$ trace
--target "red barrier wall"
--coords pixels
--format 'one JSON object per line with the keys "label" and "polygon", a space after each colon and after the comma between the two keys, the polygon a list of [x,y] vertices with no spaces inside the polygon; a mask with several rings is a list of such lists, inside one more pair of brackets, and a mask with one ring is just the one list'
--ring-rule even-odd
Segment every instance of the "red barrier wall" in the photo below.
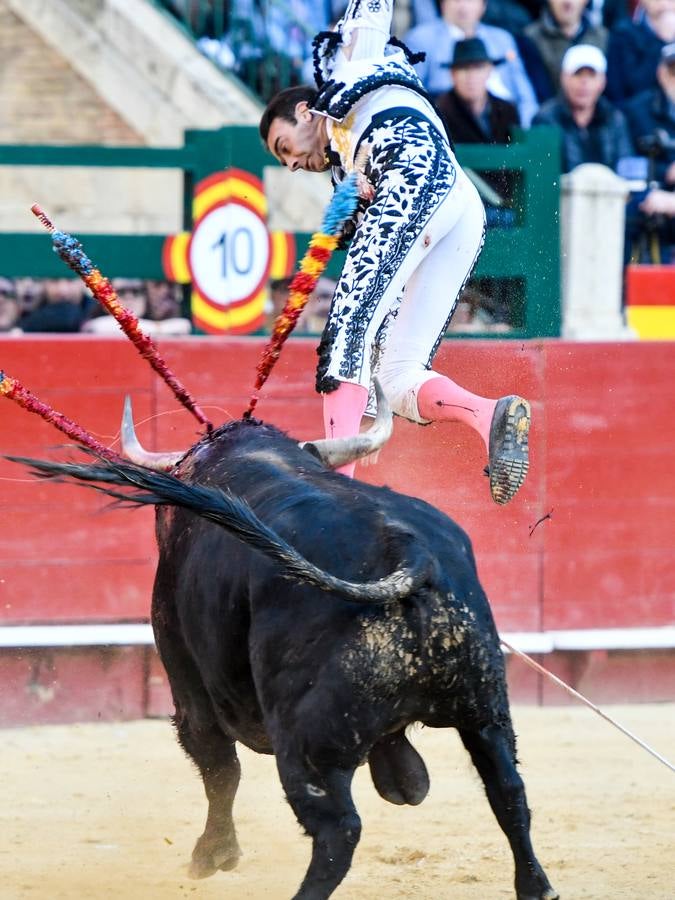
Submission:
{"label": "red barrier wall", "polygon": [[[490,501],[480,438],[461,425],[416,426],[398,419],[394,436],[376,467],[360,468],[360,477],[427,499],[454,517],[472,536],[481,576],[501,630],[514,631],[666,625],[675,619],[675,580],[670,551],[675,542],[675,418],[674,344],[582,344],[553,341],[529,342],[462,341],[443,344],[435,366],[472,390],[490,396],[516,391],[530,398],[533,406],[532,461],[529,480],[514,502],[503,508]],[[155,555],[151,511],[105,510],[103,499],[78,488],[38,483],[21,468],[0,459],[0,623],[137,621],[147,619]],[[124,393],[132,395],[140,439],[151,449],[179,449],[194,441],[199,428],[127,341],[73,336],[0,338],[0,366],[28,388],[106,443],[116,440]],[[247,403],[262,339],[192,338],[161,342],[166,359],[217,424],[241,414]],[[321,425],[320,401],[313,391],[314,341],[298,339],[290,341],[258,404],[259,415],[302,439],[319,436]],[[65,441],[52,427],[0,396],[0,453],[44,456]],[[533,524],[551,512],[530,534]]]}

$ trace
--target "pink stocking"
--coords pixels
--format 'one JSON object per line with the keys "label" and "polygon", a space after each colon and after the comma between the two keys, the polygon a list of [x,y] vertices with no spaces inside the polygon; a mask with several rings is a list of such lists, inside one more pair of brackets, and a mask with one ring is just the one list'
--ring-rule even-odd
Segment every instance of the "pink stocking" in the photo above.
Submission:
{"label": "pink stocking", "polygon": [[468,425],[480,434],[488,450],[489,448],[489,435],[492,418],[497,401],[481,397],[471,393],[444,376],[439,376],[425,382],[418,391],[417,404],[420,417],[432,421],[458,421]]}
{"label": "pink stocking", "polygon": [[[358,435],[362,416],[366,408],[368,397],[368,390],[359,384],[341,382],[337,390],[323,395],[323,411],[325,434],[327,438],[349,437]],[[354,476],[355,462],[340,467],[336,470],[350,477]]]}

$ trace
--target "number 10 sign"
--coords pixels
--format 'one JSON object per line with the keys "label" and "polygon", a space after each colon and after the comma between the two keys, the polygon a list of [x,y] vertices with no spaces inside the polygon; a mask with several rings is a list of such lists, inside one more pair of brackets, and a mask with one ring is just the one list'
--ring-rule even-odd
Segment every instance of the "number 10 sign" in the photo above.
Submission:
{"label": "number 10 sign", "polygon": [[196,326],[209,333],[248,333],[260,327],[264,318],[268,278],[289,275],[294,263],[294,242],[290,235],[269,233],[266,222],[267,202],[261,181],[249,173],[235,168],[207,177],[196,186],[193,205],[194,225],[191,234],[184,233],[167,238],[163,253],[164,269],[168,279],[184,283],[192,281],[192,316]]}

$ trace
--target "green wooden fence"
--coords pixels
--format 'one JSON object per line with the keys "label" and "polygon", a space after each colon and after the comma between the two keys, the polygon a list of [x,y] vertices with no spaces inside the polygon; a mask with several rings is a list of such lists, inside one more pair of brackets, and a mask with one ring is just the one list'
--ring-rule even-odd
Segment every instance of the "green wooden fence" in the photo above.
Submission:
{"label": "green wooden fence", "polygon": [[[474,277],[515,279],[521,286],[520,321],[506,336],[512,338],[559,336],[560,327],[559,139],[554,129],[538,128],[519,133],[510,146],[466,145],[456,148],[461,164],[477,172],[510,169],[517,187],[513,204],[515,222],[512,226],[489,228],[485,245]],[[202,178],[234,165],[260,177],[264,166],[276,164],[263,148],[256,129],[249,126],[230,126],[214,131],[187,130],[183,148],[168,149],[88,146],[0,145],[0,166],[120,167],[180,169],[183,173],[183,228],[190,230],[193,187]],[[161,252],[166,235],[152,234],[135,235],[77,234],[90,258],[108,276],[163,279]],[[0,233],[0,276],[62,277],[68,273],[61,261],[50,250],[43,233]],[[310,235],[296,234],[298,255],[303,253]],[[48,211],[49,198],[39,198]]]}

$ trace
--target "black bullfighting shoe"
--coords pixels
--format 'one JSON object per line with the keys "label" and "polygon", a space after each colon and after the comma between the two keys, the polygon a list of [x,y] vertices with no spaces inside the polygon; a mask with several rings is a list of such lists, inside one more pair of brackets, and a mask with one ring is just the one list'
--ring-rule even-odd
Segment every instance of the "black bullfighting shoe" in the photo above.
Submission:
{"label": "black bullfighting shoe", "polygon": [[511,500],[524,482],[529,466],[528,439],[531,417],[530,405],[527,400],[514,395],[501,398],[497,402],[490,427],[489,446],[489,472],[490,488],[493,500],[502,506]]}

